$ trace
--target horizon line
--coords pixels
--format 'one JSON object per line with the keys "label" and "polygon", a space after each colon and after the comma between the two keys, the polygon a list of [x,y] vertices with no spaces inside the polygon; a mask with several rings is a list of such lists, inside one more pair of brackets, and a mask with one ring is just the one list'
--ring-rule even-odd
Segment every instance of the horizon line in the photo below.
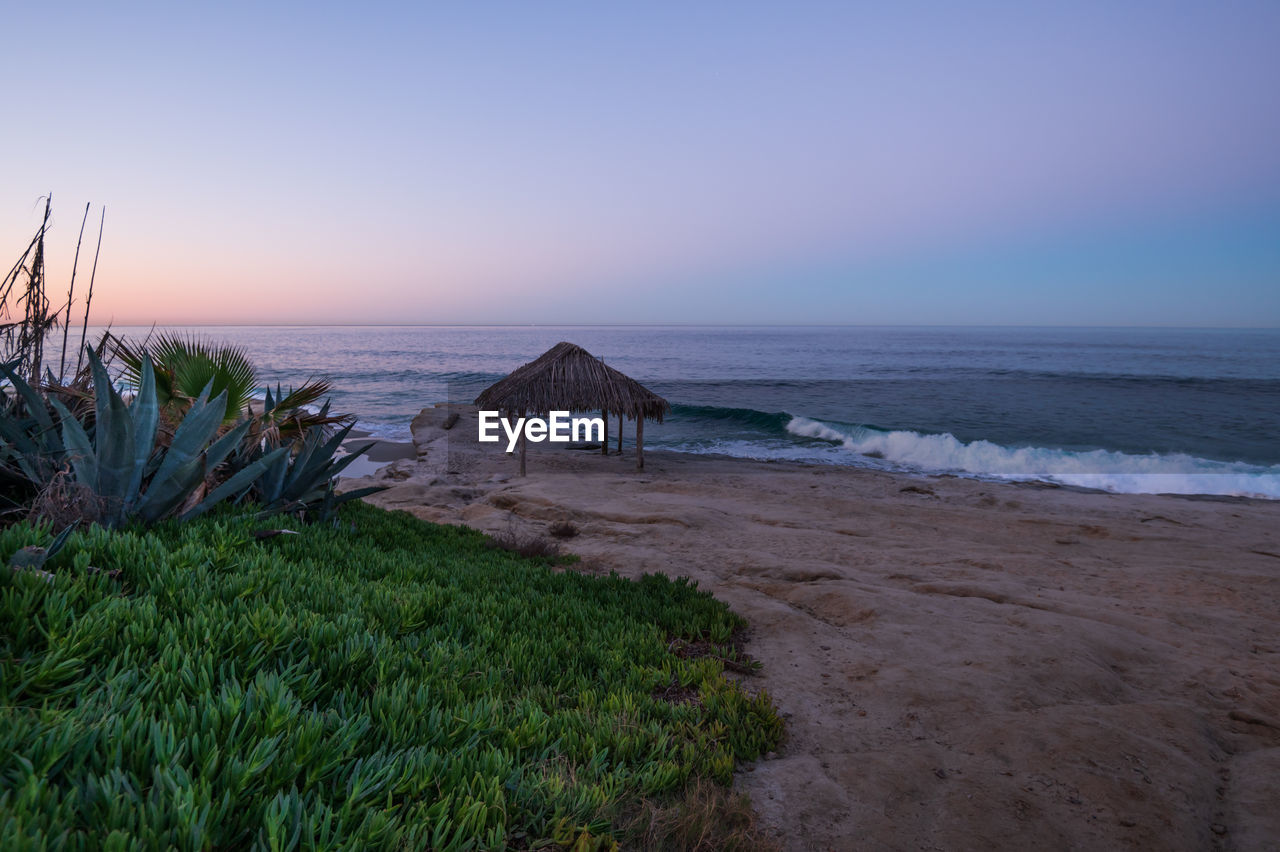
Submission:
{"label": "horizon line", "polygon": [[210,328],[230,327],[337,328],[661,328],[668,327],[691,328],[958,328],[1053,329],[1134,329],[1271,331],[1280,330],[1280,325],[1210,325],[1034,323],[759,323],[663,322],[356,322],[243,322],[229,321],[207,322],[151,322],[90,323],[88,327],[109,329],[115,327]]}

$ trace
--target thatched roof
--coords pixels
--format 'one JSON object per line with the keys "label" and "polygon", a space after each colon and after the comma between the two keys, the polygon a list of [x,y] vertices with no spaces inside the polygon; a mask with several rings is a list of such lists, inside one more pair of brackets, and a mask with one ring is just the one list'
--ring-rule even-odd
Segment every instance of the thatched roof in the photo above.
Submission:
{"label": "thatched roof", "polygon": [[561,342],[533,361],[523,365],[481,393],[474,402],[479,408],[521,413],[606,410],[633,419],[641,417],[661,422],[670,409],[669,402],[573,343]]}

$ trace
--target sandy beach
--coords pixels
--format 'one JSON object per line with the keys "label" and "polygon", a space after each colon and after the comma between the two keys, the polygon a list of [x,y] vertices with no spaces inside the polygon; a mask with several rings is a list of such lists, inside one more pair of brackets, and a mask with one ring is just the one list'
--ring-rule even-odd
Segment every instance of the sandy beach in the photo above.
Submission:
{"label": "sandy beach", "polygon": [[572,570],[688,576],[731,606],[751,623],[745,650],[764,664],[746,685],[769,692],[787,719],[787,740],[777,753],[739,771],[736,781],[787,849],[946,849],[1009,848],[1272,849],[1280,838],[1280,502],[1112,494],[944,477],[927,478],[835,467],[648,452],[642,474],[631,457],[539,445],[530,448],[528,477],[497,447],[475,443],[475,420],[467,411],[449,430],[446,408],[431,408],[413,421],[414,446],[382,446],[378,459],[400,457],[368,477],[344,480],[344,485],[388,484],[371,502],[436,522],[465,524],[485,531],[543,535],[550,524],[568,520],[580,532],[564,546],[582,559]]}

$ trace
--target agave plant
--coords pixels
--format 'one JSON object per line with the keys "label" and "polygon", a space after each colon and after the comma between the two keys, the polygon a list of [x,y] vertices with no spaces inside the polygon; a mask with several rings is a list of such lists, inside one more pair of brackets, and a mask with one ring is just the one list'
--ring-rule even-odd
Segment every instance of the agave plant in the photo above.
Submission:
{"label": "agave plant", "polygon": [[[92,390],[82,395],[36,390],[18,375],[13,365],[0,365],[0,375],[9,380],[13,392],[0,394],[0,498],[16,508],[30,505],[32,498],[68,478],[91,493],[95,519],[110,527],[134,521],[149,524],[169,517],[194,518],[222,500],[247,497],[260,503],[266,513],[285,512],[324,519],[340,504],[381,489],[366,489],[337,495],[336,478],[368,445],[340,459],[337,453],[351,430],[350,418],[329,415],[327,403],[316,412],[304,408],[329,387],[327,382],[315,382],[287,394],[268,392],[263,412],[224,424],[228,392],[224,389],[212,398],[212,379],[179,409],[175,406],[165,413],[159,394],[161,373],[144,353],[136,373],[136,394],[128,403],[115,387],[97,352],[88,350]],[[160,433],[166,417],[172,422],[172,435]],[[333,433],[333,425],[345,422],[346,426]]]}
{"label": "agave plant", "polygon": [[46,399],[17,374],[18,362],[0,365],[0,373],[10,384],[11,392],[0,391],[0,497],[12,508],[22,506],[56,474],[64,450],[61,435],[56,422],[57,413],[52,411]]}
{"label": "agave plant", "polygon": [[327,403],[318,412],[313,408],[331,389],[331,383],[323,378],[310,380],[299,387],[283,391],[277,384],[274,395],[268,386],[262,408],[255,412],[251,404],[258,382],[256,369],[243,348],[224,344],[214,344],[194,337],[163,333],[135,345],[108,333],[99,348],[110,347],[123,366],[122,379],[134,388],[139,388],[143,358],[150,357],[157,373],[157,394],[163,412],[181,411],[211,381],[211,394],[228,393],[224,424],[242,416],[250,416],[258,420],[250,429],[248,439],[275,447],[300,438],[314,425],[332,426],[352,421],[351,416],[330,415]]}
{"label": "agave plant", "polygon": [[77,481],[91,488],[103,504],[103,525],[116,526],[131,520],[151,523],[179,514],[185,519],[200,515],[219,502],[243,494],[277,459],[288,456],[288,447],[278,448],[243,466],[208,491],[205,484],[215,479],[215,470],[241,443],[251,423],[246,419],[219,436],[228,395],[225,390],[210,400],[212,380],[195,396],[167,445],[157,443],[160,409],[155,370],[145,355],[141,364],[138,391],[130,405],[114,387],[101,360],[90,351],[95,390],[95,420],[92,439],[81,423],[56,399],[50,401],[61,419],[61,437],[68,461]]}
{"label": "agave plant", "polygon": [[270,386],[266,390],[261,413],[255,416],[256,421],[247,438],[270,448],[294,442],[309,434],[313,427],[321,427],[326,430],[355,422],[350,415],[331,415],[327,399],[316,411],[313,406],[331,389],[330,382],[324,378],[309,382],[298,388],[283,392],[278,384],[273,395]]}
{"label": "agave plant", "polygon": [[373,441],[339,458],[337,454],[353,425],[349,424],[329,436],[324,426],[316,425],[309,428],[300,442],[295,443],[296,453],[274,457],[263,474],[253,485],[251,495],[267,513],[279,512],[312,516],[323,521],[341,504],[386,489],[382,487],[370,487],[337,494],[335,488],[336,479],[347,466],[373,446]]}

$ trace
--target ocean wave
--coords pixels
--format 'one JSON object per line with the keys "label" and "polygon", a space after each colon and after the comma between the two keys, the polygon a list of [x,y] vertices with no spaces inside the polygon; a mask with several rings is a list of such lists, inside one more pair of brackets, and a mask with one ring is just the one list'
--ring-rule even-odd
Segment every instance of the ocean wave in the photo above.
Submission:
{"label": "ocean wave", "polygon": [[1225,375],[1221,376],[1191,376],[1091,371],[958,367],[938,372],[938,380],[951,380],[960,374],[973,379],[1057,381],[1083,382],[1099,385],[1155,387],[1172,386],[1183,388],[1201,388],[1217,392],[1251,393],[1256,392],[1273,392],[1280,388],[1280,380],[1265,377]]}
{"label": "ocean wave", "polygon": [[672,408],[672,414],[678,417],[704,421],[729,421],[779,434],[785,431],[788,422],[793,416],[785,412],[768,412],[747,408],[675,404]]}
{"label": "ocean wave", "polygon": [[796,437],[828,442],[852,453],[920,471],[956,473],[1016,480],[1040,480],[1123,493],[1164,493],[1248,496],[1280,500],[1280,465],[1266,467],[1239,462],[1222,462],[1181,454],[1133,454],[1099,449],[1080,451],[1035,447],[1009,447],[982,440],[964,442],[949,434],[924,434],[907,430],[882,430],[826,423],[801,416],[792,416],[785,430]]}

